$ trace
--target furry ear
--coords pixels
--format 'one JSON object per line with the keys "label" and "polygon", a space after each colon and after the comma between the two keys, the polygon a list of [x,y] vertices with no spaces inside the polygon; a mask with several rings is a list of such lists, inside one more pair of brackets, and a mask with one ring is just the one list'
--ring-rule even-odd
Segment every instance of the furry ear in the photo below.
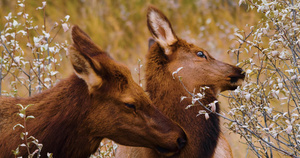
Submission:
{"label": "furry ear", "polygon": [[72,39],[74,43],[74,47],[79,51],[91,57],[96,56],[100,54],[107,54],[99,48],[91,39],[89,36],[76,25],[72,27]]}
{"label": "furry ear", "polygon": [[159,10],[156,8],[152,6],[150,6],[148,7],[147,16],[147,22],[148,28],[150,32],[157,42],[165,49],[165,53],[168,55],[172,54],[171,53],[170,50],[170,46],[176,42],[178,41],[178,39],[172,28],[172,27],[169,21],[165,15]]}
{"label": "furry ear", "polygon": [[94,68],[97,67],[97,69],[100,69],[101,68],[99,63],[92,58],[89,57],[80,52],[73,46],[69,46],[68,51],[68,55],[75,72],[76,75],[80,78],[81,78],[87,83],[89,91],[91,92],[93,88],[98,88],[102,85],[103,81],[101,77],[98,75],[97,74]]}
{"label": "furry ear", "polygon": [[148,49],[152,48],[151,47],[155,42],[155,40],[154,39],[150,37],[148,40]]}
{"label": "furry ear", "polygon": [[78,77],[83,79],[87,84],[90,92],[91,92],[93,88],[101,86],[103,82],[103,78],[98,74],[103,68],[101,65],[102,60],[107,60],[109,57],[107,53],[103,51],[92,41],[90,37],[77,26],[76,25],[72,27],[72,39],[74,43],[68,48],[68,52],[67,55],[68,55],[73,67],[75,72]]}

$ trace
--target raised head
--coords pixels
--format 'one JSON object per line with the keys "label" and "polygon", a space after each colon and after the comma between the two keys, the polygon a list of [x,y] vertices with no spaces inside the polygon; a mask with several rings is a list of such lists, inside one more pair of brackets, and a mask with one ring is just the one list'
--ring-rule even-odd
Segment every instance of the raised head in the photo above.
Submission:
{"label": "raised head", "polygon": [[[170,73],[170,75],[179,68],[184,67],[179,71],[178,75],[182,77],[184,85],[191,91],[195,88],[202,86],[207,86],[211,88],[215,95],[223,91],[236,89],[242,82],[245,76],[243,71],[241,68],[219,61],[214,58],[204,49],[177,37],[167,17],[160,11],[154,7],[148,7],[147,20],[147,24],[150,32],[156,41],[150,49],[148,56],[147,75],[155,72],[157,67],[164,69]],[[149,45],[154,41],[149,40]],[[147,86],[151,86],[148,82]]]}
{"label": "raised head", "polygon": [[74,43],[70,46],[68,54],[76,75],[80,78],[84,80],[87,86],[91,100],[92,113],[88,115],[87,121],[92,130],[90,131],[93,138],[101,138],[105,137],[124,145],[149,147],[167,155],[178,152],[185,144],[186,138],[185,134],[181,128],[168,119],[152,105],[150,100],[141,87],[135,83],[128,68],[125,66],[115,61],[104,51],[97,46],[86,33],[85,33],[77,26],[72,27],[72,38]]}

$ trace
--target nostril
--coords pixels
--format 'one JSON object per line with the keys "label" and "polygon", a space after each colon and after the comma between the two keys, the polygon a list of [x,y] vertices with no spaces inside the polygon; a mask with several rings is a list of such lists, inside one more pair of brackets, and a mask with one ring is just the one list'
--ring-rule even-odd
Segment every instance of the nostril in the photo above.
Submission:
{"label": "nostril", "polygon": [[238,70],[240,74],[244,74],[245,73],[243,69],[242,68],[238,68]]}
{"label": "nostril", "polygon": [[187,141],[185,140],[187,139],[182,138],[178,138],[177,141],[179,150],[180,149],[181,149],[185,146]]}
{"label": "nostril", "polygon": [[236,69],[239,71],[237,73],[239,74],[239,78],[240,78],[244,79],[245,75],[245,71],[241,68]]}

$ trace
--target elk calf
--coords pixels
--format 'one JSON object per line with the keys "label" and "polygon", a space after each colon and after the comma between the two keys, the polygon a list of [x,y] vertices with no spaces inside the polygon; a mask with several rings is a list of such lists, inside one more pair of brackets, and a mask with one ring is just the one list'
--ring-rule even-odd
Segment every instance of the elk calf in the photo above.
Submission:
{"label": "elk calf", "polygon": [[[146,89],[149,93],[151,99],[158,108],[171,119],[179,124],[183,128],[187,135],[187,142],[186,147],[181,150],[182,151],[173,157],[188,158],[203,158],[220,157],[218,158],[232,157],[231,149],[227,141],[221,132],[219,118],[215,113],[210,113],[207,121],[204,115],[196,116],[200,110],[206,110],[196,102],[196,106],[185,109],[191,103],[191,99],[188,98],[180,101],[181,96],[191,96],[182,85],[178,79],[173,78],[172,73],[181,67],[183,67],[177,74],[182,77],[182,82],[186,87],[188,91],[198,93],[201,87],[207,86],[210,87],[205,93],[205,97],[199,101],[205,106],[216,100],[219,93],[226,90],[234,90],[241,84],[245,76],[242,70],[235,66],[224,63],[215,59],[205,50],[178,37],[172,28],[171,24],[165,15],[155,7],[149,6],[147,16],[147,22],[149,30],[154,38],[155,42],[151,47],[147,55],[146,72]],[[121,146],[117,150],[118,157],[134,157],[155,158],[164,156],[150,149],[142,148],[132,148]],[[215,111],[219,113],[219,106],[217,103]]]}
{"label": "elk calf", "polygon": [[[68,78],[61,81],[54,87],[32,97],[26,98],[14,98],[0,97],[0,158],[15,157],[12,153],[20,143],[24,143],[20,138],[20,133],[24,131],[20,127],[13,131],[13,126],[23,121],[17,114],[19,110],[17,104],[25,105],[30,104],[35,104],[28,108],[26,112],[30,115],[35,116],[35,119],[28,120],[27,124],[28,134],[33,136],[39,140],[43,145],[41,156],[46,157],[47,152],[52,153],[55,158],[87,157],[95,152],[103,138],[108,138],[125,145],[149,147],[165,155],[171,155],[177,152],[185,145],[186,137],[182,129],[167,118],[153,106],[150,100],[146,95],[141,87],[134,82],[127,67],[115,61],[105,52],[98,47],[77,25],[72,28],[72,38],[74,43],[69,49],[68,55],[74,69],[75,73]],[[20,156],[27,156],[28,154],[24,147],[20,147]]]}

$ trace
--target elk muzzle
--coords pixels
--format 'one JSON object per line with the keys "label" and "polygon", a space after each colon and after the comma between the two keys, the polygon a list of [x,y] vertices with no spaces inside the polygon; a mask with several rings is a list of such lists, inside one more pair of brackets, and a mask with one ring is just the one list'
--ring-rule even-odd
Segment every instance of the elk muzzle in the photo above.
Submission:
{"label": "elk muzzle", "polygon": [[148,123],[150,126],[149,132],[153,134],[152,135],[151,141],[155,142],[153,147],[156,151],[165,156],[171,156],[176,154],[180,152],[180,150],[184,148],[187,142],[187,137],[185,133],[181,127],[172,121],[167,118],[162,117],[163,115],[161,112],[156,109],[155,110],[155,115],[160,118],[159,120],[154,118],[150,121]]}
{"label": "elk muzzle", "polygon": [[232,70],[233,68],[232,74],[231,72],[228,76],[228,81],[229,81],[231,85],[229,89],[229,90],[233,90],[237,88],[239,86],[241,86],[243,81],[245,77],[245,72],[243,71],[244,70],[238,67],[234,66],[233,66]]}
{"label": "elk muzzle", "polygon": [[179,153],[181,149],[183,149],[185,146],[187,142],[187,141],[185,133],[183,133],[181,137],[178,138],[176,142],[177,142],[177,146],[173,147],[170,147],[172,146],[166,148],[166,147],[157,146],[155,149],[161,154],[167,157],[169,157]]}

